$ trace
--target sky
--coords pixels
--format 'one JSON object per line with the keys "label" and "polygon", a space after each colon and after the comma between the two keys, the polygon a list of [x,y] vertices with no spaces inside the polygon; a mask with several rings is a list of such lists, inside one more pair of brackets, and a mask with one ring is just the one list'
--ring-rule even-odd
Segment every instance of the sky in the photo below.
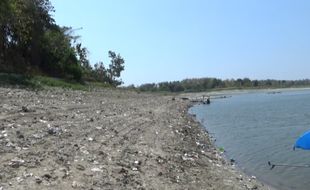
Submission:
{"label": "sky", "polygon": [[86,0],[50,0],[55,9],[53,14],[57,24],[64,26],[70,26],[76,29],[81,28],[74,33],[81,36],[80,42],[89,49],[89,58],[92,64],[103,61],[107,67],[109,63],[108,54],[109,49],[118,53],[125,59],[125,70],[121,77],[125,85],[138,85],[146,83],[181,80],[188,78],[213,77],[224,79],[240,78],[292,80],[310,78],[310,0],[304,0]]}

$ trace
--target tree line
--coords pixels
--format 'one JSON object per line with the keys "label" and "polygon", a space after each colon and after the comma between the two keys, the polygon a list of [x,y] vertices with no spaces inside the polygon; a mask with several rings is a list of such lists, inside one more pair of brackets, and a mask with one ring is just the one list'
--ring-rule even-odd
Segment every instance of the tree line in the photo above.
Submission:
{"label": "tree line", "polygon": [[137,87],[140,91],[159,92],[199,92],[218,89],[243,89],[248,88],[246,89],[254,88],[252,89],[267,88],[282,88],[297,87],[301,87],[310,86],[310,79],[298,80],[269,80],[271,79],[265,80],[250,80],[249,78],[239,79],[231,79],[223,80],[215,78],[200,78],[198,79],[187,79],[180,81],[153,83],[144,84]]}
{"label": "tree line", "polygon": [[89,63],[87,48],[82,46],[78,41],[79,36],[74,36],[74,30],[70,27],[62,27],[57,25],[51,14],[55,11],[49,0],[0,0],[0,72],[17,73],[29,75],[45,75],[79,81],[97,81],[106,83],[117,86],[123,83],[119,78],[124,69],[124,59],[113,51],[109,51],[108,55],[111,61],[107,68],[101,61],[93,66]]}

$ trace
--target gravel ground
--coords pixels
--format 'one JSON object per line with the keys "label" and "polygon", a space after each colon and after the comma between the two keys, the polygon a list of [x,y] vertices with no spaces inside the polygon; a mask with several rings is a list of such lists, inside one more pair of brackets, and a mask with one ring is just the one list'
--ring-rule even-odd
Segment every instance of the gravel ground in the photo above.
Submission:
{"label": "gravel ground", "polygon": [[268,187],[241,173],[223,159],[220,153],[215,149],[206,132],[187,112],[191,103],[178,97],[167,96],[152,94],[139,94],[135,92],[116,90],[104,90],[93,92],[72,91],[59,89],[52,89],[40,91],[29,91],[21,89],[0,88],[0,190],[15,189],[62,189],[66,190],[75,189],[97,190],[102,189],[202,189],[225,190],[269,189]]}

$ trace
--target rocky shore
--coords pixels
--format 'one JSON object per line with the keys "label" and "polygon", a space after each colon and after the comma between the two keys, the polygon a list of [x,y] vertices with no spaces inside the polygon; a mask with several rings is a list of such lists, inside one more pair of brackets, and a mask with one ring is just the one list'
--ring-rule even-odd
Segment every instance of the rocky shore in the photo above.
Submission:
{"label": "rocky shore", "polygon": [[178,97],[166,96],[155,94],[141,94],[134,92],[118,90],[101,90],[89,92],[54,89],[38,91],[31,91],[20,89],[0,88],[0,190],[15,189],[64,189],[85,189],[89,190],[110,189],[173,189],[241,190],[262,189],[270,189],[254,179],[247,176],[234,169],[232,165],[224,160],[221,155],[214,147],[207,133],[194,118],[187,113],[191,101]]}

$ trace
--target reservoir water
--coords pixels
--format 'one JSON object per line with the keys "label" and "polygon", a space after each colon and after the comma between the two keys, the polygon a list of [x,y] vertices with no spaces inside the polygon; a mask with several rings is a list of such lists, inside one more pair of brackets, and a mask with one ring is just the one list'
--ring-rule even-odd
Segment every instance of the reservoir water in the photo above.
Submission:
{"label": "reservoir water", "polygon": [[191,108],[190,113],[196,114],[197,118],[206,128],[216,140],[214,145],[224,148],[226,157],[235,160],[238,167],[249,175],[254,175],[260,180],[280,190],[310,190],[310,168],[276,167],[271,170],[267,163],[270,161],[275,164],[310,165],[310,151],[297,149],[293,150],[294,143],[299,136],[310,129],[310,90],[299,90],[282,91],[281,93],[271,94],[264,92],[260,92],[232,95],[232,97],[223,99],[213,99],[210,105],[198,105]]}

